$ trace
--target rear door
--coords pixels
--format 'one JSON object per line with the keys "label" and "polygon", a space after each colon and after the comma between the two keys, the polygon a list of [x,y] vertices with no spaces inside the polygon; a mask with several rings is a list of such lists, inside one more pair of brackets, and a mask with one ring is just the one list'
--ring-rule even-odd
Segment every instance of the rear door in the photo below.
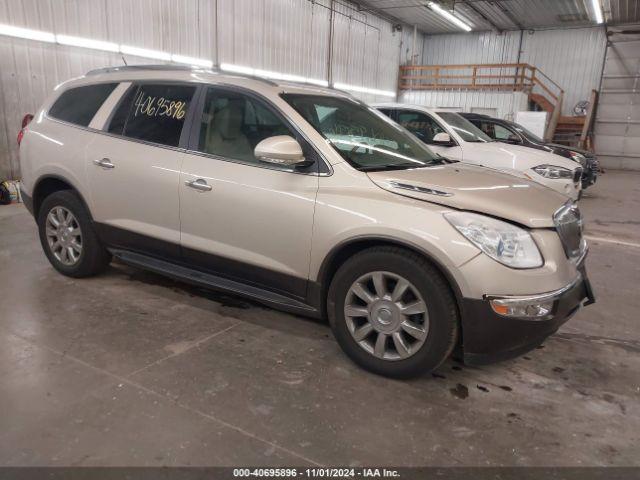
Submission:
{"label": "rear door", "polygon": [[95,135],[87,149],[86,168],[91,194],[91,210],[101,235],[110,244],[162,256],[178,257],[180,237],[179,194],[180,169],[185,156],[181,141],[185,119],[197,87],[189,84],[144,83],[131,85],[121,98],[110,119],[104,127],[105,134]]}
{"label": "rear door", "polygon": [[444,128],[437,121],[427,114],[423,112],[410,110],[396,110],[396,122],[404,127],[429,146],[430,149],[443,156],[455,160],[463,160],[463,149],[458,145],[447,146],[436,144],[433,140],[434,136],[439,133],[450,133]]}
{"label": "rear door", "polygon": [[[319,179],[317,171],[320,160],[310,146],[271,104],[246,91],[231,88],[209,87],[203,94],[190,142],[190,150],[184,160],[180,182],[181,240],[185,260],[195,267],[226,277],[302,298],[306,295],[314,211]],[[317,160],[313,166],[300,170],[259,162],[254,155],[254,149],[261,140],[275,135],[291,135],[301,143],[306,158]]]}

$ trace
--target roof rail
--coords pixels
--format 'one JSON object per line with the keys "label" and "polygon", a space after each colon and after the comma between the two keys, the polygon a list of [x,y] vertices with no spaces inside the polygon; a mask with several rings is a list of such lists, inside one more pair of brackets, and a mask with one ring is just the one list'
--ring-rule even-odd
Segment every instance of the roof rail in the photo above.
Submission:
{"label": "roof rail", "polygon": [[[146,65],[134,65],[106,67],[90,70],[85,76],[90,76],[107,73],[146,71],[190,71],[196,69],[202,70],[203,67],[185,65],[165,64],[150,64]],[[231,76],[254,79],[268,84],[272,86],[277,86],[280,85],[276,82],[266,78],[252,75],[234,72],[226,72],[215,67],[204,69],[212,72]]]}
{"label": "roof rail", "polygon": [[151,64],[147,65],[131,65],[123,66],[105,67],[91,70],[85,74],[88,76],[106,73],[120,72],[141,71],[147,70],[162,71],[168,70],[169,71],[188,71],[193,69],[194,67],[187,65],[156,64],[155,64]]}

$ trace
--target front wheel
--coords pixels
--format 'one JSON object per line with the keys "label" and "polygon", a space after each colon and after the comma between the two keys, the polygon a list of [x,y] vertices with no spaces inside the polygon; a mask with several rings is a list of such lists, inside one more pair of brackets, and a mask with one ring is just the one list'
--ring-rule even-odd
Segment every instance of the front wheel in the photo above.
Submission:
{"label": "front wheel", "polygon": [[438,367],[450,354],[457,341],[459,320],[455,300],[448,285],[440,273],[424,258],[410,251],[395,247],[376,247],[356,254],[337,271],[330,286],[327,305],[330,323],[337,340],[349,357],[367,370],[390,377],[405,378],[427,373]]}
{"label": "front wheel", "polygon": [[42,247],[48,259],[54,268],[65,275],[72,277],[84,277],[94,275],[104,271],[111,259],[110,255],[100,242],[93,228],[91,220],[87,211],[79,197],[72,191],[66,190],[56,192],[45,198],[39,211],[38,220],[39,235]]}

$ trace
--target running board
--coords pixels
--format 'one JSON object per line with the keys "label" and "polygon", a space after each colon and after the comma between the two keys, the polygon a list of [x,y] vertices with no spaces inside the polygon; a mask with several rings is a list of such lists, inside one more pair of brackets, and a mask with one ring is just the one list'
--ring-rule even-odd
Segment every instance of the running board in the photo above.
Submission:
{"label": "running board", "polygon": [[303,302],[289,297],[254,286],[203,272],[142,254],[120,249],[109,249],[113,256],[127,264],[149,270],[162,275],[200,286],[251,298],[272,307],[310,316],[318,316],[318,310]]}

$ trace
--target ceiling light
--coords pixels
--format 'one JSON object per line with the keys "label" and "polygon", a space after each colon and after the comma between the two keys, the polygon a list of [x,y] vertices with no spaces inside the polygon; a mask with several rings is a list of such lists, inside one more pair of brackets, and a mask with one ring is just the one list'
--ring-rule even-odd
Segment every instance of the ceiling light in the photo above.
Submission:
{"label": "ceiling light", "polygon": [[192,65],[193,66],[197,66],[207,68],[213,68],[213,62],[209,60],[192,57],[174,54],[172,54],[171,59],[173,62]]}
{"label": "ceiling light", "polygon": [[124,45],[120,45],[120,53],[125,54],[141,57],[161,60],[166,61],[171,61],[171,54],[167,52],[152,50],[130,46]]}
{"label": "ceiling light", "polygon": [[90,39],[86,38],[64,35],[56,35],[56,40],[59,44],[106,51],[113,52],[119,52],[119,45],[115,43]]}
{"label": "ceiling light", "polygon": [[468,32],[472,30],[470,26],[448,11],[444,9],[437,4],[433,2],[428,2],[428,6],[434,11],[452,23],[456,25],[464,30]]}
{"label": "ceiling light", "polygon": [[52,33],[37,30],[33,30],[19,27],[16,27],[8,25],[0,24],[0,35],[5,35],[15,37],[52,43],[55,42],[55,35]]}
{"label": "ceiling light", "polygon": [[333,86],[335,89],[369,94],[383,96],[392,97],[396,97],[396,92],[392,91],[388,91],[357,86],[340,83],[334,83]]}
{"label": "ceiling light", "polygon": [[602,11],[600,5],[599,0],[592,0],[592,4],[595,16],[595,23],[600,24],[604,22]]}

